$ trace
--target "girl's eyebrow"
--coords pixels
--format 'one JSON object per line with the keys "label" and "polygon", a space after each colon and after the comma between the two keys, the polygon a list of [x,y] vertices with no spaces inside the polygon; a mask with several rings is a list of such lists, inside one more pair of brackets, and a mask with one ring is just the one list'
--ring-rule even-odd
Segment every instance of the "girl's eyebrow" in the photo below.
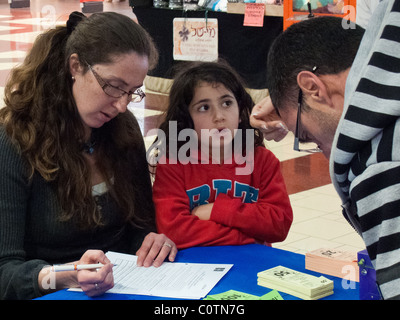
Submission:
{"label": "girl's eyebrow", "polygon": [[[202,99],[190,104],[190,105],[194,107],[195,106],[199,104],[207,103],[212,100],[209,98],[206,98]],[[225,93],[227,94],[224,94],[217,99],[222,100],[223,100],[227,98],[234,99],[236,99],[234,95],[230,93]]]}
{"label": "girl's eyebrow", "polygon": [[[220,95],[219,100],[222,100],[227,98],[230,98],[235,99],[234,95],[230,94],[225,94],[221,96]],[[196,105],[200,103],[205,103],[210,101],[212,99],[206,98],[204,99],[202,99],[192,104],[195,105]]]}
{"label": "girl's eyebrow", "polygon": [[192,106],[195,106],[199,104],[206,103],[210,101],[210,99],[206,98],[207,99],[202,99],[193,103]]}
{"label": "girl's eyebrow", "polygon": [[227,98],[231,98],[235,99],[234,95],[230,94],[226,94],[220,97],[221,100]]}

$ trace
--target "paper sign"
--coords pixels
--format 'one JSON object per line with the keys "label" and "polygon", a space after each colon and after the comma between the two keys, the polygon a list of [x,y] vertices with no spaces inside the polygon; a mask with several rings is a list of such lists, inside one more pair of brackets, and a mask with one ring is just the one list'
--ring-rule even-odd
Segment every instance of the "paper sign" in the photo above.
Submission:
{"label": "paper sign", "polygon": [[214,61],[218,59],[218,19],[190,18],[175,18],[173,21],[173,56],[174,60],[195,61]]}
{"label": "paper sign", "polygon": [[265,8],[265,4],[263,3],[246,3],[244,18],[244,22],[243,25],[246,26],[263,27]]}

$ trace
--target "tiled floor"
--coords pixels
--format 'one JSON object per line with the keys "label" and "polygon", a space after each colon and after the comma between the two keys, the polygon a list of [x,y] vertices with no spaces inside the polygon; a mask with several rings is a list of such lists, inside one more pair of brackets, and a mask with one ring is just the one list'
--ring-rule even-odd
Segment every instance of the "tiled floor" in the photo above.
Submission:
{"label": "tiled floor", "polygon": [[[293,135],[288,135],[284,140],[278,143],[267,141],[267,145],[281,161],[281,167],[287,186],[294,212],[294,222],[287,238],[284,242],[272,244],[276,247],[301,253],[320,247],[341,248],[348,250],[357,251],[364,249],[364,245],[361,239],[345,220],[341,214],[340,200],[330,182],[328,167],[328,162],[321,154],[308,155],[292,151]],[[41,31],[55,24],[63,23],[67,18],[70,12],[76,10],[81,11],[79,0],[31,0],[31,8],[10,9],[7,0],[0,0],[0,96],[11,68],[22,61],[27,51],[31,46],[34,39]],[[157,125],[161,112],[159,106],[149,105],[149,101],[162,101],[166,97],[160,97],[146,98],[143,104],[130,108],[138,118],[144,132]],[[104,11],[116,11],[133,17],[132,11],[127,2],[112,2],[112,3],[104,2]],[[147,144],[151,143],[154,137],[149,136],[144,138]]]}
{"label": "tiled floor", "polygon": [[292,226],[288,236],[284,242],[274,244],[273,246],[286,250],[301,253],[322,247],[335,248],[352,251],[359,251],[366,248],[361,238],[347,222],[341,212],[341,201],[330,181],[328,160],[320,154],[305,155],[292,150],[293,144],[293,135],[289,134],[285,139],[278,143],[274,142],[267,142],[267,145],[281,161],[282,170],[287,186],[293,210],[294,218]]}

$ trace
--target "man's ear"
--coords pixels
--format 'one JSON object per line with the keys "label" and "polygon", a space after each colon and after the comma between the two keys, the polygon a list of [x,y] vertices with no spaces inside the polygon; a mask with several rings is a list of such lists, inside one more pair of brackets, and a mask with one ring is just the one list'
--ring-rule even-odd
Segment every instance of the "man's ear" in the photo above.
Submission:
{"label": "man's ear", "polygon": [[301,71],[297,76],[297,82],[304,95],[309,97],[318,103],[322,103],[330,105],[331,101],[327,88],[325,84],[318,76],[313,73],[309,71]]}
{"label": "man's ear", "polygon": [[77,74],[82,72],[82,68],[81,64],[79,60],[78,54],[74,53],[69,57],[69,67],[72,77],[75,77]]}

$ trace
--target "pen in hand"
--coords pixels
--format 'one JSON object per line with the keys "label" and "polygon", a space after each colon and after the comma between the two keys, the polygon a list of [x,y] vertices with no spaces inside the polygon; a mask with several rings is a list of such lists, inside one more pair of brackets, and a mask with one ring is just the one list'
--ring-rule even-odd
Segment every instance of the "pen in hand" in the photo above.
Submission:
{"label": "pen in hand", "polygon": [[82,265],[77,264],[73,264],[57,265],[52,266],[51,269],[52,272],[74,271],[83,270],[98,269],[104,266],[102,263],[99,263],[95,264],[80,264]]}

